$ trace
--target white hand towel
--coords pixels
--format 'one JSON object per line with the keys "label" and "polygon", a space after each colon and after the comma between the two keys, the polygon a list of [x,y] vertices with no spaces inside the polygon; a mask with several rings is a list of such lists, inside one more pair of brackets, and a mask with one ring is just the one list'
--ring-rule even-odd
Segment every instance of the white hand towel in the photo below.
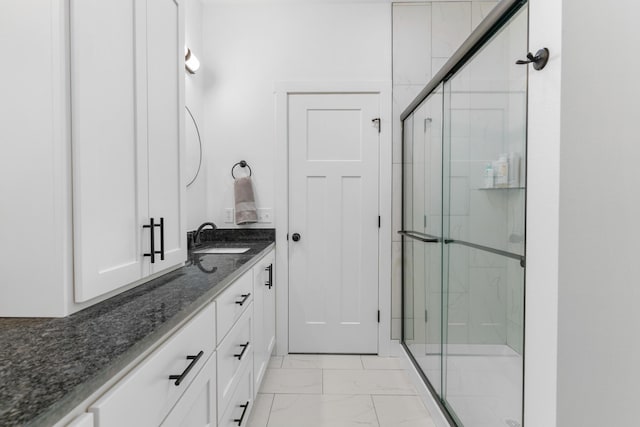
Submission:
{"label": "white hand towel", "polygon": [[256,223],[258,219],[251,177],[245,177],[237,178],[234,183],[235,209],[235,221],[237,225]]}

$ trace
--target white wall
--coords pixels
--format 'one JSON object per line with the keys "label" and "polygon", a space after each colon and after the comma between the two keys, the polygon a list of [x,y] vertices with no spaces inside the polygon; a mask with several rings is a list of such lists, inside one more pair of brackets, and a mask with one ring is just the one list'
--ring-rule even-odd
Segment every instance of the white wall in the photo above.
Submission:
{"label": "white wall", "polygon": [[582,427],[624,425],[637,418],[637,397],[640,393],[640,342],[638,336],[640,293],[638,286],[637,242],[640,237],[640,209],[635,176],[640,155],[636,125],[640,103],[640,83],[636,76],[640,60],[634,53],[640,40],[635,19],[640,10],[637,2],[625,1],[603,5],[575,0],[532,0],[530,7],[530,49],[534,51],[543,46],[550,48],[551,61],[541,72],[529,71],[529,167],[528,171],[525,414],[525,424],[532,426]]}
{"label": "white wall", "polygon": [[529,68],[529,80],[527,199],[527,247],[525,333],[525,425],[552,427],[556,425],[557,322],[558,274],[559,208],[560,98],[562,63],[562,2],[557,0],[532,0],[529,6],[529,49],[534,51],[545,46],[550,50],[550,59],[545,69],[539,72]]}
{"label": "white wall", "polygon": [[[274,86],[275,82],[332,82],[391,81],[391,5],[383,3],[347,3],[315,2],[303,4],[271,2],[267,4],[253,2],[227,3],[205,4],[204,13],[204,51],[203,72],[205,76],[205,115],[204,122],[207,159],[207,217],[226,229],[235,225],[224,222],[224,210],[233,206],[233,184],[230,171],[233,164],[245,158],[253,170],[256,201],[259,208],[274,208],[275,193],[282,190],[274,187],[275,170],[287,166],[275,163],[275,107]],[[259,227],[275,227],[273,222],[255,225]],[[273,212],[272,221],[279,212]]]}
{"label": "white wall", "polygon": [[640,41],[637,18],[640,14],[640,3],[628,0],[599,4],[575,0],[563,0],[562,110],[560,157],[560,211],[558,329],[558,404],[557,425],[563,427],[619,426],[637,423],[640,392],[640,272],[639,264],[640,220],[640,199],[638,169],[640,162],[640,138],[638,128],[640,113],[640,58],[637,54]]}
{"label": "white wall", "polygon": [[[207,149],[207,141],[203,136],[204,120],[204,83],[205,75],[201,71],[194,74],[185,73],[185,103],[195,118],[201,133],[203,149],[203,162],[197,178],[187,189],[187,230],[194,230],[202,223],[207,221],[207,163],[204,156]],[[186,0],[185,43],[199,59],[203,60],[203,21],[202,17],[203,7],[201,0]],[[187,180],[191,181],[196,174],[199,156],[199,146],[196,129],[189,114],[185,111],[186,154]]]}

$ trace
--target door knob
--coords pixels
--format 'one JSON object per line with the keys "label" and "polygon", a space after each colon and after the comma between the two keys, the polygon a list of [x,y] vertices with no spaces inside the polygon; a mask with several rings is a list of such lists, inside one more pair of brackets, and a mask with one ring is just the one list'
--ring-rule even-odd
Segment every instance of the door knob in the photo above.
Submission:
{"label": "door knob", "polygon": [[300,234],[298,233],[294,233],[292,236],[292,240],[296,242],[298,242],[301,238]]}

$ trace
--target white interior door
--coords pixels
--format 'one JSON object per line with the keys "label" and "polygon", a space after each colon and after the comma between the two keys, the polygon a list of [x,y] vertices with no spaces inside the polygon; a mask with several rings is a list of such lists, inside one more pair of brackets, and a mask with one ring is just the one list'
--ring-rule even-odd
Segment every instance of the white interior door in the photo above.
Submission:
{"label": "white interior door", "polygon": [[[378,353],[378,216],[379,134],[378,124],[372,120],[379,117],[380,106],[379,95],[370,93],[332,94],[289,94],[289,97],[289,241],[289,322],[289,351],[293,353]],[[300,235],[299,240],[294,241],[294,234]]]}

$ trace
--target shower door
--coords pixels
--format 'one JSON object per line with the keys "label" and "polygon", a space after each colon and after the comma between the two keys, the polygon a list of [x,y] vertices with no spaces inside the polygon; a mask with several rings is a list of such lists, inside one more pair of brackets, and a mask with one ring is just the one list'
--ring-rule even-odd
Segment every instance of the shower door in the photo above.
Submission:
{"label": "shower door", "polygon": [[471,427],[518,427],[522,426],[523,400],[524,296],[525,241],[527,67],[515,64],[527,51],[527,9],[526,5],[511,14],[501,27],[439,83],[427,98],[403,120],[403,333],[403,342],[414,362],[424,375],[432,392],[456,426]]}
{"label": "shower door", "polygon": [[403,132],[405,140],[403,155],[404,186],[403,203],[403,233],[404,329],[405,344],[409,347],[414,358],[428,378],[430,384],[436,393],[440,394],[442,387],[441,371],[442,367],[442,273],[442,131],[443,125],[442,109],[443,93],[442,86],[414,112],[404,123]]}
{"label": "shower door", "polygon": [[443,140],[444,165],[443,192],[443,232],[445,239],[443,254],[443,311],[446,321],[443,351],[443,398],[445,405],[460,425],[471,427],[499,426],[516,427],[522,425],[524,273],[527,68],[514,62],[527,50],[527,12],[525,7],[444,85],[445,136]]}

